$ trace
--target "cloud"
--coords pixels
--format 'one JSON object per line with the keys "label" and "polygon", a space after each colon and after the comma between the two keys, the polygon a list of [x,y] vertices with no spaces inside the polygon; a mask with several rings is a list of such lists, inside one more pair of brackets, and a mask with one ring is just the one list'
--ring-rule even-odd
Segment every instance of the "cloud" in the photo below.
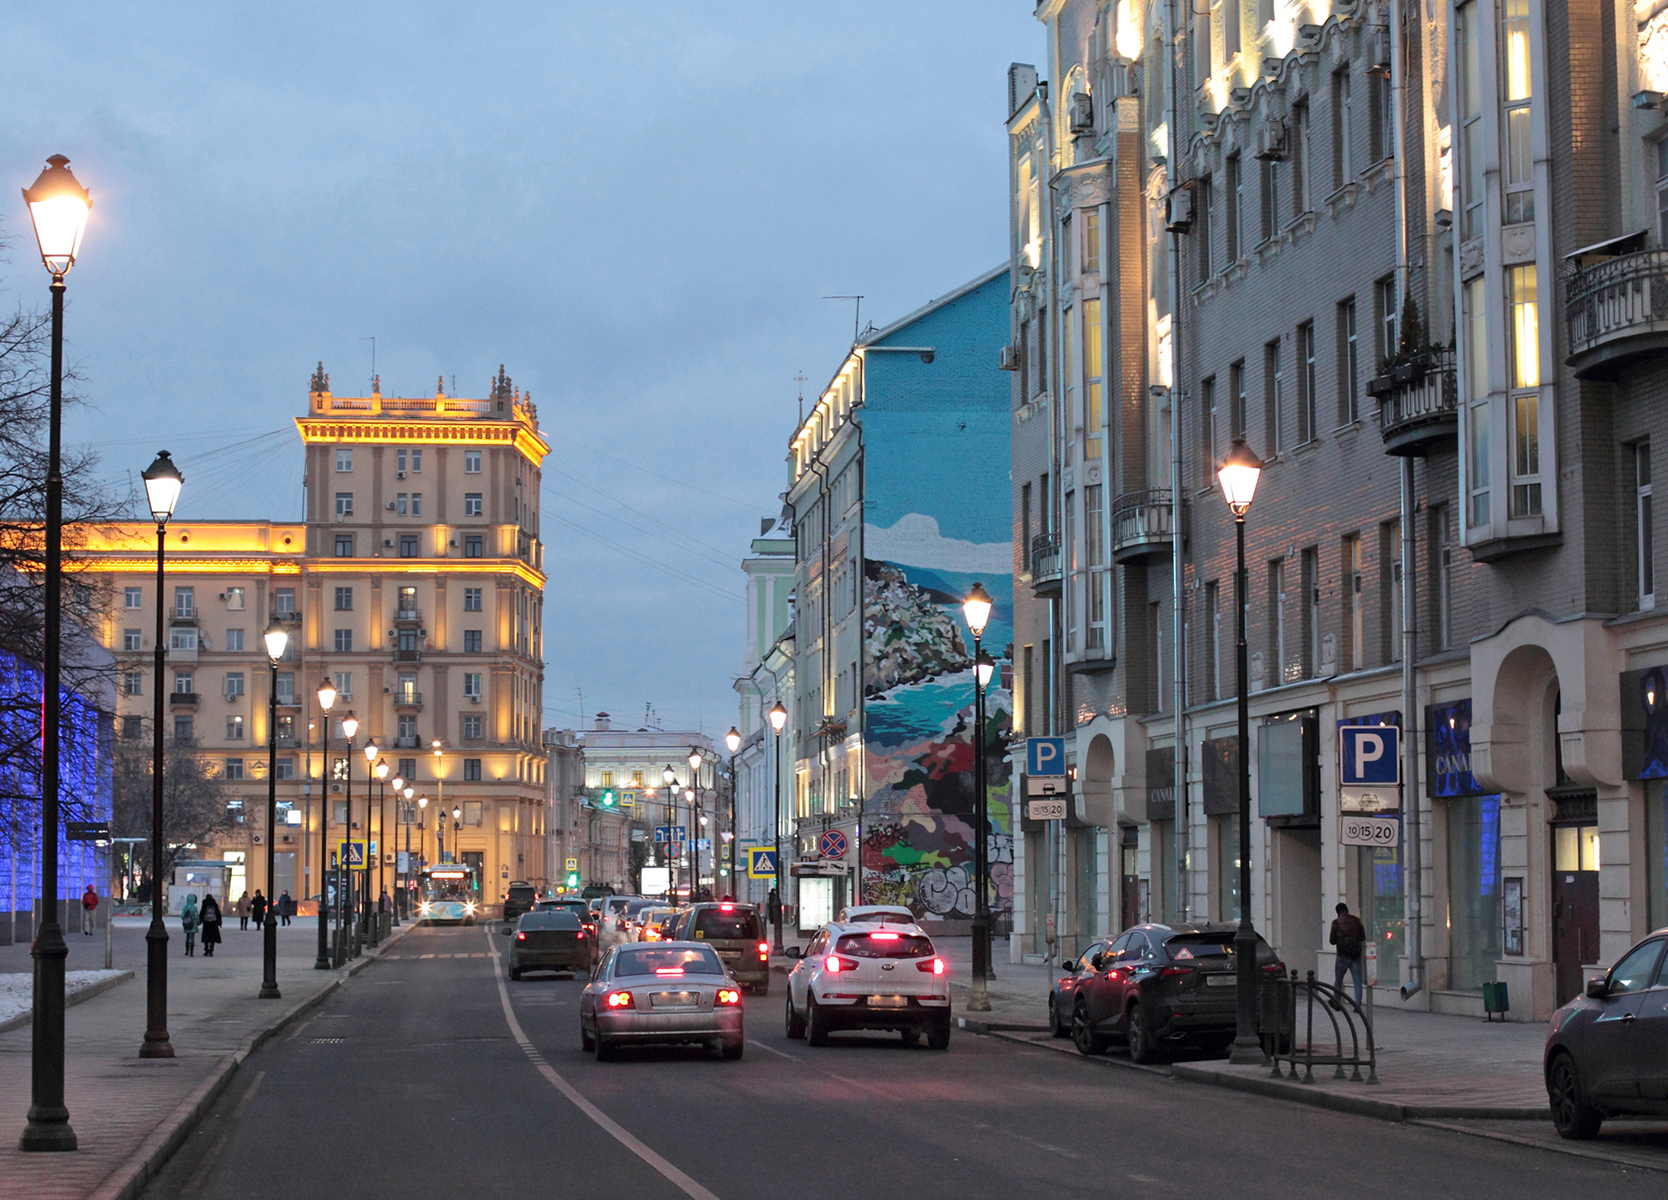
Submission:
{"label": "cloud", "polygon": [[942,537],[935,517],[918,513],[905,514],[889,529],[864,525],[864,557],[873,560],[883,560],[901,565],[964,573],[1006,573],[1011,569],[1013,551],[1009,542],[980,543]]}

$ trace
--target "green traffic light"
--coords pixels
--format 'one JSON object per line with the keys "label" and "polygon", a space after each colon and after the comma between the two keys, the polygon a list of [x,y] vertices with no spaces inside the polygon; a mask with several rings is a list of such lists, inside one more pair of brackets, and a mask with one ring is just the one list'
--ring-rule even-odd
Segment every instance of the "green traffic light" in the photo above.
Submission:
{"label": "green traffic light", "polygon": [[578,887],[579,882],[579,877],[577,873],[570,873],[567,878],[567,887],[572,888]]}
{"label": "green traffic light", "polygon": [[610,790],[604,792],[602,798],[602,803],[604,807],[611,807],[614,803],[614,793]]}

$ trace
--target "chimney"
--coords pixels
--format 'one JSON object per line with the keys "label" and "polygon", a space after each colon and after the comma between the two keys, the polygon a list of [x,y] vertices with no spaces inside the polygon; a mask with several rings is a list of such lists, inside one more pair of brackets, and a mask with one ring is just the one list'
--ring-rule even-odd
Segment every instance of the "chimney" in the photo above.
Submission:
{"label": "chimney", "polygon": [[611,725],[610,714],[604,711],[596,713],[595,724],[595,729],[599,731],[606,731],[611,729]]}

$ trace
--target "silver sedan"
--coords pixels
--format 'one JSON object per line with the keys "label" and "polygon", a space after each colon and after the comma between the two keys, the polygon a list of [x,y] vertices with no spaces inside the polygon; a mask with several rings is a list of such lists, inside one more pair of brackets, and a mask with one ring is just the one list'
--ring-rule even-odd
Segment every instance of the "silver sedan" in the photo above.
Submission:
{"label": "silver sedan", "polygon": [[609,950],[580,999],[581,1046],[602,1061],[612,1059],[622,1044],[702,1043],[721,1052],[725,1059],[741,1059],[744,1047],[743,1008],[740,988],[711,948],[692,941],[618,945]]}

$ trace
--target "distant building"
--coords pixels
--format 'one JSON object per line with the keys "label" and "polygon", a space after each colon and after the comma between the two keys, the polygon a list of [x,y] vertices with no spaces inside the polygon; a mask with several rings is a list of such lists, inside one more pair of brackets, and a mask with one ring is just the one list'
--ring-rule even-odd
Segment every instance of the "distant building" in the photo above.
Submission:
{"label": "distant building", "polygon": [[[744,739],[736,758],[738,847],[736,860],[738,876],[733,894],[758,904],[766,901],[772,882],[748,877],[747,847],[792,844],[794,777],[789,749],[793,746],[793,590],[795,582],[795,541],[780,531],[773,537],[769,529],[751,543],[751,553],[741,564],[747,579],[747,610],[742,671],[735,684],[739,700],[738,730]],[[769,723],[768,714],[778,702],[789,715],[779,739],[783,752],[778,753],[778,736]],[[775,829],[777,796],[781,795],[783,817],[780,829]]]}
{"label": "distant building", "polygon": [[545,731],[543,741],[548,758],[546,773],[548,792],[547,846],[546,853],[552,887],[558,892],[575,891],[584,886],[593,872],[588,837],[584,785],[584,738],[573,730],[552,728]]}

